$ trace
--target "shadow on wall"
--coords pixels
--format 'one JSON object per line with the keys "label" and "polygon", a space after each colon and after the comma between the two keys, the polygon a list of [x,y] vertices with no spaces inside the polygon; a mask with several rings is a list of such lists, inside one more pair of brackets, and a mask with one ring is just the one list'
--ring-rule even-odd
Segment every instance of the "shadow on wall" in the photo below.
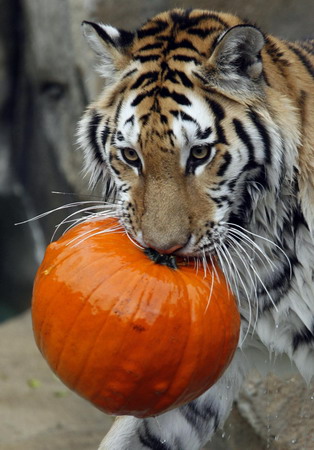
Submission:
{"label": "shadow on wall", "polygon": [[[94,97],[100,85],[99,79],[91,70],[92,58],[81,36],[80,24],[83,19],[98,19],[126,29],[134,29],[149,17],[163,10],[175,7],[194,7],[195,1],[161,0],[124,0],[118,2],[111,0],[2,0],[0,20],[0,153],[1,277],[0,321],[29,307],[33,277],[44,249],[54,230],[54,225],[64,218],[65,214],[55,214],[37,223],[16,227],[13,224],[68,202],[89,198],[87,186],[81,175],[82,159],[80,153],[75,151],[75,129],[77,121],[88,101]],[[240,14],[258,23],[265,31],[290,39],[298,39],[309,36],[312,31],[314,12],[314,2],[286,0],[269,1],[255,0],[248,1],[240,0],[198,0],[197,7],[222,10]],[[52,195],[52,191],[71,192],[69,196]]]}

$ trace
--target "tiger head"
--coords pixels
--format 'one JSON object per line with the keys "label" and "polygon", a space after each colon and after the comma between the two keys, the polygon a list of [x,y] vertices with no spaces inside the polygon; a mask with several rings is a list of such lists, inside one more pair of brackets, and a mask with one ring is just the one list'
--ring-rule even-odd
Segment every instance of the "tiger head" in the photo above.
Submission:
{"label": "tiger head", "polygon": [[99,99],[90,105],[80,123],[79,140],[85,152],[86,167],[91,173],[92,185],[99,180],[104,183],[106,199],[115,202],[120,220],[130,235],[143,246],[153,248],[162,253],[173,253],[184,255],[201,255],[215,251],[215,247],[225,238],[230,224],[247,225],[259,200],[275,193],[283,179],[283,158],[290,158],[283,148],[280,130],[276,116],[289,123],[291,106],[283,107],[283,101],[271,87],[264,70],[262,56],[266,37],[254,26],[248,25],[235,16],[198,10],[189,11],[175,10],[159,15],[150,20],[134,33],[119,30],[108,25],[84,22],[85,34],[99,57],[99,71],[105,79],[105,88]]}

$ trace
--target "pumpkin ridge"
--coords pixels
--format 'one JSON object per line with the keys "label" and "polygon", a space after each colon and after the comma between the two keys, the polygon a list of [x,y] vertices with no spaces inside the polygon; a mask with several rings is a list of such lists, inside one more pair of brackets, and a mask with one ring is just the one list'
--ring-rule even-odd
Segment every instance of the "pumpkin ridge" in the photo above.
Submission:
{"label": "pumpkin ridge", "polygon": [[[144,300],[143,296],[140,301],[139,303],[138,301],[137,307],[129,321],[131,323],[133,323],[136,316],[136,315],[140,309],[141,304]],[[129,399],[125,401],[124,405],[124,409],[127,409],[128,405],[132,402],[133,398],[129,394],[128,398]],[[125,338],[126,334],[128,333],[128,329],[126,328],[123,338]],[[144,379],[143,378],[143,375],[142,374],[140,380]],[[117,356],[118,358],[119,354],[119,352]],[[108,379],[108,376],[105,378]]]}
{"label": "pumpkin ridge", "polygon": [[[79,317],[83,311],[83,310],[85,306],[89,306],[89,300],[93,294],[97,291],[98,288],[102,286],[104,280],[101,280],[97,286],[92,290],[86,298],[82,308],[80,310],[77,315],[76,319],[79,319]],[[88,353],[81,370],[74,381],[71,384],[72,388],[75,390],[82,373],[83,373],[85,368],[86,368],[86,364],[90,356],[91,356],[89,352]],[[106,321],[102,325],[99,331],[100,335],[107,321],[108,317],[107,317]],[[110,278],[114,275],[120,271],[118,270],[109,275],[111,277],[107,277],[106,280]],[[96,336],[96,340],[93,341],[90,347],[91,348],[94,346],[97,340]],[[61,353],[62,353],[66,346],[66,342],[65,344]],[[74,327],[76,320],[72,323],[73,327]],[[71,328],[68,332],[69,335],[70,331],[74,328],[71,327]],[[98,261],[104,258],[99,258],[97,261]],[[60,357],[62,356],[61,354]]]}
{"label": "pumpkin ridge", "polygon": [[[205,333],[199,333],[197,340],[197,355],[194,357],[196,361],[204,360],[204,354],[203,356],[204,348],[204,341],[199,337]],[[191,387],[188,383],[184,390],[178,398],[176,402],[178,404],[182,403],[182,399],[186,398],[190,390],[190,395],[194,393],[191,391]],[[221,311],[220,307],[217,300],[215,298],[215,292],[213,288],[210,300],[214,302],[216,307],[218,306],[219,310]],[[209,276],[214,279],[214,284],[217,280],[216,274],[212,272],[207,274],[206,277],[203,277],[203,280],[208,280]],[[194,379],[195,374],[197,374],[198,368],[196,363],[193,370],[190,376],[190,381]],[[219,357],[220,362],[222,357],[222,352],[220,352]],[[205,325],[204,321],[202,321],[203,331]],[[202,297],[200,293],[198,298]],[[225,342],[225,334],[224,336],[224,344]],[[192,302],[191,304],[191,310],[192,308]],[[194,394],[192,398],[195,398]],[[211,372],[211,377],[213,376]],[[216,375],[218,371],[216,371]],[[204,314],[205,314],[205,309]],[[192,317],[192,312],[191,315]]]}
{"label": "pumpkin ridge", "polygon": [[[189,379],[189,383],[187,383],[185,388],[178,397],[175,404],[181,404],[184,397],[185,399],[188,392],[191,388],[190,384],[194,377],[194,376],[198,369],[196,362],[194,368],[190,374]],[[203,284],[204,282],[207,290],[208,285],[207,281],[209,277],[214,278],[215,282],[216,278],[215,274],[209,273],[202,277],[202,281],[198,285],[197,289],[198,295],[198,302],[201,297],[201,289],[203,289]],[[189,281],[190,273],[186,273],[182,271],[179,271],[181,276],[180,277],[182,284],[186,286]],[[197,355],[194,359],[197,361],[202,352],[200,348],[198,348]],[[193,304],[194,303],[190,302],[190,317],[193,317],[192,311],[193,309]],[[197,336],[197,346],[203,341]],[[203,268],[201,267],[198,269],[203,272]],[[191,332],[189,332],[189,337],[191,337]],[[194,340],[196,337],[194,334]]]}
{"label": "pumpkin ridge", "polygon": [[[230,346],[230,339],[226,338],[228,333],[230,335],[234,333],[230,333],[230,328],[229,323],[226,322],[226,318],[224,314],[223,315],[223,310],[221,306],[221,304],[217,299],[216,303],[218,310],[219,308],[220,313],[220,317],[223,322],[225,333],[224,331],[223,338],[223,343],[220,347],[225,350],[226,344],[228,341]],[[219,351],[219,369],[220,376],[223,374],[226,368],[229,364],[222,364],[223,359],[222,357],[224,353],[225,355],[225,351],[221,351],[220,353]],[[227,285],[227,295],[230,300],[234,297],[229,285]],[[229,355],[229,360],[230,362],[231,358],[236,350],[238,345],[239,335],[237,341],[237,342],[233,352]],[[237,303],[235,303],[237,311],[238,311],[238,307]]]}
{"label": "pumpkin ridge", "polygon": [[[101,384],[104,386],[108,381],[108,377],[109,379],[112,375],[111,371],[110,373],[106,373],[104,377],[102,379]],[[132,323],[136,314],[140,309],[140,304],[138,301],[136,309],[133,313],[132,317],[127,322]],[[151,271],[150,271],[148,275],[149,277],[145,282],[146,284],[150,282],[153,277]],[[129,331],[127,327],[125,327],[124,335],[121,339],[124,343],[124,339],[126,335],[127,335]],[[125,349],[120,349],[119,353],[116,354],[114,358],[119,359],[119,354],[125,352]],[[132,400],[129,396],[129,400],[124,403],[124,408],[122,409],[125,409],[128,403],[129,404]],[[98,393],[96,393],[91,397],[91,401],[93,402],[98,395]],[[137,282],[133,287],[132,292],[137,286]],[[149,263],[149,260],[145,257],[144,261]],[[141,303],[144,299],[145,298],[141,298]],[[143,375],[141,375],[141,380],[143,377]],[[118,302],[122,304],[122,301]],[[144,257],[144,253],[142,253],[143,255]],[[145,291],[145,289],[142,290]],[[132,297],[132,295],[129,296]],[[143,274],[145,273],[144,271]]]}
{"label": "pumpkin ridge", "polygon": [[[224,334],[224,343],[223,348],[225,348],[226,344],[227,343],[231,341],[229,340],[231,339],[227,338],[227,333],[231,335],[230,330],[229,324],[226,324],[226,319],[224,315],[225,314],[220,314],[224,323],[226,332]],[[229,360],[231,360],[231,358],[237,349],[238,348],[239,336],[238,334],[238,336],[237,343],[235,347],[234,352],[229,356]],[[233,295],[232,291],[228,289],[228,295],[230,299]],[[220,312],[224,312],[223,311],[219,302],[217,302]],[[224,352],[220,352],[220,363],[222,359],[222,353]],[[238,306],[236,302],[236,307],[238,312]],[[224,368],[223,372],[225,370]]]}
{"label": "pumpkin ridge", "polygon": [[[157,405],[165,399],[168,395],[173,385],[174,378],[177,376],[178,371],[182,364],[182,360],[184,359],[184,352],[181,352],[181,354],[176,367],[174,371],[171,375],[171,381],[168,385],[166,389],[166,390],[163,391],[162,398],[157,397],[156,395],[156,401],[153,403],[151,403],[149,408],[150,414],[158,415],[158,411],[157,413],[155,412],[154,414],[154,410],[158,409]],[[164,412],[166,411],[173,406],[173,402],[169,404],[169,400],[167,400],[166,408],[162,411]],[[143,415],[139,415],[140,418]],[[184,343],[182,346],[185,347]],[[169,317],[168,320],[169,322]]]}
{"label": "pumpkin ridge", "polygon": [[72,331],[80,316],[85,308],[86,308],[87,302],[84,302],[81,307],[75,318],[71,324],[65,335],[65,340],[64,338],[62,349],[59,354],[57,359],[56,362],[54,369],[55,372],[58,373],[58,369],[60,364],[62,360],[62,356],[63,356]]}
{"label": "pumpkin ridge", "polygon": [[[88,295],[84,300],[81,307],[76,316],[69,329],[67,330],[66,337],[64,344],[56,362],[54,370],[57,372],[59,367],[60,362],[64,353],[68,339],[68,337],[71,333],[71,329],[72,330],[83,311],[86,306],[88,305],[88,301],[91,295],[101,286],[104,281],[103,278],[99,283]],[[103,256],[102,256],[94,260],[90,263],[86,263],[84,266],[80,267],[80,271],[75,273],[75,277],[76,279],[78,275],[83,272],[86,267],[90,267],[94,265],[97,265],[103,258]],[[63,288],[65,290],[65,286],[61,286],[61,290],[58,292],[61,292]],[[120,270],[118,270],[114,272],[116,273]],[[103,270],[99,270],[100,273]],[[49,316],[49,314],[46,315]],[[72,256],[74,255],[69,255]]]}
{"label": "pumpkin ridge", "polygon": [[[186,393],[190,388],[190,384],[192,379],[193,380],[194,375],[197,369],[197,365],[195,362],[193,371],[192,372],[190,371],[189,379],[189,383],[186,383],[186,387],[185,388],[178,397],[176,401],[176,404],[180,404],[182,397],[183,399],[186,395]],[[193,317],[192,311],[193,309],[193,305],[191,301],[190,304],[190,317]],[[189,329],[188,340],[192,339],[191,338],[191,334],[192,334]],[[198,360],[198,357],[200,353],[200,351],[198,350],[196,359],[194,360]],[[190,320],[190,329],[192,328],[193,324]],[[183,280],[182,281],[184,284]],[[195,340],[195,335],[194,338]]]}
{"label": "pumpkin ridge", "polygon": [[[47,251],[46,255],[41,264],[39,268],[42,274],[46,270],[50,269],[56,271],[57,267],[64,263],[67,259],[71,258],[75,255],[80,253],[80,249],[77,247],[70,247],[66,245],[66,241],[60,242],[54,242],[49,245]],[[53,301],[50,301],[46,308],[46,312],[45,317],[40,326],[38,332],[42,337],[42,330],[49,315],[49,310],[51,310],[51,305],[53,305]],[[63,258],[59,259],[53,257],[53,253],[60,253],[60,247],[64,250],[66,254]],[[56,294],[61,293],[64,287],[61,285],[59,289],[53,293],[53,298],[55,298]],[[81,267],[81,271],[86,267],[90,265],[89,263]],[[94,264],[104,257],[102,256],[98,259],[93,261]],[[40,347],[42,347],[42,343],[40,341]],[[48,254],[48,260],[45,259]],[[41,266],[44,262],[44,267]],[[38,275],[36,279],[37,282]],[[35,285],[34,290],[35,292]]]}
{"label": "pumpkin ridge", "polygon": [[[200,359],[204,360],[204,357],[200,358],[202,356],[204,348],[204,342],[202,338],[199,337],[205,333],[198,333],[197,340],[198,340],[197,345],[197,354],[195,357],[195,361],[199,361]],[[195,363],[193,372],[192,372],[190,376],[190,380],[193,380],[195,375],[198,370],[197,364]],[[186,396],[188,392],[188,388],[187,386],[178,399],[178,402],[180,402],[181,398]],[[202,322],[202,330],[204,330],[204,319]],[[192,303],[191,305],[191,310],[192,308]],[[197,325],[200,326],[200,324]],[[192,317],[192,312],[191,315]]]}
{"label": "pumpkin ridge", "polygon": [[[81,378],[88,369],[88,363],[89,361],[92,356],[91,352],[86,359],[86,360],[78,377],[75,382],[74,389],[79,383],[80,378]],[[97,334],[96,338],[94,339],[92,343],[91,348],[96,345],[108,322],[108,321],[110,314],[108,314],[102,326]],[[111,376],[111,372],[110,374],[107,373],[105,377],[102,380],[102,385],[105,385],[106,381],[107,381],[109,376]],[[91,397],[92,402],[96,397],[100,396],[99,395],[99,392],[95,393]],[[123,300],[120,300],[114,304],[114,307],[117,308],[119,304],[123,303]],[[112,276],[116,275],[119,271],[120,270],[113,272]],[[124,335],[126,335],[128,331],[127,327],[125,327],[125,331]],[[133,291],[136,287],[136,283],[135,282],[134,287]],[[118,352],[118,354],[114,356],[117,358],[119,354]],[[108,281],[111,278],[113,277],[108,277]],[[138,304],[137,307],[137,311],[139,307],[139,305]],[[98,289],[99,285],[95,291],[94,292]]]}
{"label": "pumpkin ridge", "polygon": [[[160,267],[152,261],[145,257],[145,261],[152,264],[149,264],[149,278],[152,279],[157,275],[154,275],[155,271],[158,274],[159,270],[160,272]],[[133,395],[129,395],[128,400],[125,401],[123,405],[123,410],[128,410],[127,406],[133,402],[133,406],[134,404],[134,399],[139,395],[135,394]],[[151,411],[150,412],[154,410],[154,408],[151,404],[149,405],[151,406],[147,407],[147,411]],[[171,273],[175,280],[177,279],[173,271],[169,273]],[[163,399],[166,395],[166,392],[168,392],[168,388],[167,390],[163,395]],[[159,397],[156,401],[156,405],[160,400]],[[149,366],[149,364],[147,360],[145,366]],[[141,378],[143,382],[145,380],[144,379],[142,375]],[[135,417],[137,415],[135,411],[134,412]],[[142,413],[141,415],[138,415],[138,417],[142,417]],[[167,277],[169,275],[168,271],[167,273]],[[132,322],[133,318],[129,320]],[[162,279],[160,280],[159,278],[159,281],[163,281]],[[180,362],[182,358],[182,354],[180,360]],[[148,286],[149,288],[149,284],[148,282]],[[121,412],[125,413],[124,411]],[[146,339],[148,339],[147,336]]]}
{"label": "pumpkin ridge", "polygon": [[[41,322],[40,327],[38,330],[38,335],[42,337],[42,329],[44,326],[46,321],[49,316],[47,313],[53,303],[53,299],[55,298],[55,292],[54,292],[48,305],[47,304],[45,309],[46,313],[44,318]],[[52,256],[50,252],[50,257],[45,266],[45,267],[48,266],[47,271],[51,266],[51,270],[55,270],[57,266],[57,264],[62,263],[67,259],[73,255],[70,254],[66,255],[66,256],[56,263],[52,265],[50,263],[51,258],[52,260]],[[41,280],[39,280],[39,276],[37,274],[33,290],[34,293],[35,289],[37,283],[41,283]],[[44,266],[43,268],[40,264],[39,269],[43,274],[44,270]],[[39,347],[42,348],[42,338],[39,342]],[[60,289],[57,290],[57,292],[60,292],[64,286],[60,286]],[[49,245],[48,248],[49,250],[49,246],[50,248],[51,253],[53,250]],[[41,264],[43,263],[44,259],[43,260]]]}
{"label": "pumpkin ridge", "polygon": [[[189,316],[189,328],[185,334],[186,336],[184,348],[184,351],[181,352],[181,356],[179,361],[178,362],[176,369],[172,377],[171,383],[169,385],[165,393],[165,394],[170,392],[169,391],[175,383],[176,380],[178,376],[179,370],[181,367],[185,359],[186,355],[186,349],[191,335],[190,331],[191,327],[191,313]],[[184,289],[185,296],[187,293],[187,289],[185,284],[181,276],[177,278],[177,281],[180,280],[180,284]],[[156,403],[153,405],[152,409],[156,408],[157,406],[163,399],[157,399]],[[177,396],[175,402],[170,406],[172,407],[177,404],[178,400],[181,397],[182,393],[181,391],[179,398]],[[191,301],[190,303],[190,311],[191,309]],[[169,405],[166,409],[166,410],[169,409]],[[180,270],[177,271],[180,272]]]}
{"label": "pumpkin ridge", "polygon": [[[222,351],[220,351],[217,356],[218,362],[218,363],[216,370],[215,375],[216,377],[219,373],[221,377],[224,370],[222,368],[222,359],[224,352]],[[223,320],[223,328],[225,332],[224,331],[223,337],[223,341],[221,345],[221,348],[224,349],[226,344],[226,331],[228,327],[228,323],[227,325],[224,319]],[[219,301],[220,300],[216,300],[216,307],[221,311],[222,311],[221,308]]]}
{"label": "pumpkin ridge", "polygon": [[[216,370],[216,375],[218,371],[219,374],[220,372],[220,376],[223,374],[224,370],[224,368],[222,368],[222,357],[224,353],[222,350],[219,354],[218,359],[219,363]],[[227,340],[226,339],[226,335],[228,328],[228,323],[227,325],[223,316],[222,320],[223,320],[224,331],[225,331],[223,335],[223,342],[221,346],[222,349],[225,349],[226,344]],[[222,312],[222,309],[220,304],[219,301],[216,301],[218,309]]]}

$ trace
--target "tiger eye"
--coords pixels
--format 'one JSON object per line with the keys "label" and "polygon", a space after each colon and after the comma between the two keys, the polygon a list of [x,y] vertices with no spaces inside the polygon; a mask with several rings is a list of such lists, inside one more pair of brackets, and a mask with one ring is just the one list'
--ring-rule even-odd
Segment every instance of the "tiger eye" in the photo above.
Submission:
{"label": "tiger eye", "polygon": [[209,148],[211,147],[203,146],[194,146],[196,147],[192,147],[190,154],[193,158],[198,159],[204,159],[208,157],[211,149]]}
{"label": "tiger eye", "polygon": [[122,148],[121,151],[123,157],[126,162],[132,165],[138,164],[140,161],[140,159],[137,153],[134,149],[130,148]]}

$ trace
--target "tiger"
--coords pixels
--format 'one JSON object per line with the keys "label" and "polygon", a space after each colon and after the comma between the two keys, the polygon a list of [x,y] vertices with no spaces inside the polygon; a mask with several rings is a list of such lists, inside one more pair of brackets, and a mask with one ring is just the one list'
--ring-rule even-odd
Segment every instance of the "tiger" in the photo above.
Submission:
{"label": "tiger", "polygon": [[157,15],[133,32],[90,21],[83,22],[84,34],[97,56],[97,69],[104,80],[104,88],[99,97],[88,106],[79,123],[78,142],[84,153],[85,172],[89,174],[91,187],[101,186],[104,203],[118,219],[130,238],[143,248],[152,248],[162,254],[192,258],[204,265],[213,258],[220,266],[236,299],[241,317],[241,329],[237,349],[229,366],[217,382],[201,396],[189,403],[155,417],[141,419],[130,416],[117,417],[98,450],[194,450],[202,448],[223,425],[249,371],[267,359],[288,359],[308,383],[314,374],[314,52],[314,40],[289,42],[264,33],[258,26],[229,13],[195,9],[174,9]]}

